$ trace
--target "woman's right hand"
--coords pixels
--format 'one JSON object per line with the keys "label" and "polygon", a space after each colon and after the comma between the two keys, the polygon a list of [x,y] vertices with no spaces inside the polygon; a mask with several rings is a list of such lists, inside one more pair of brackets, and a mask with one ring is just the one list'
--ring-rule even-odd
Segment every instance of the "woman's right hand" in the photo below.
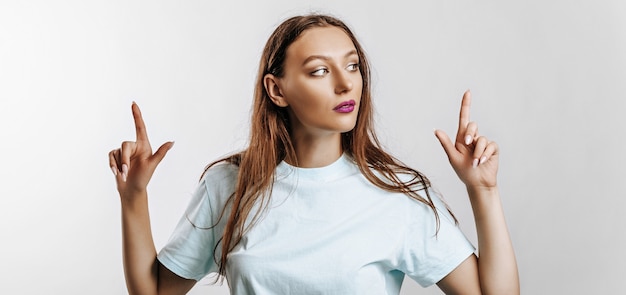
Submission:
{"label": "woman's right hand", "polygon": [[118,191],[121,197],[128,196],[138,193],[145,192],[148,184],[156,168],[166,154],[172,147],[175,142],[167,142],[161,145],[153,155],[148,138],[144,122],[139,107],[134,101],[131,107],[136,131],[136,141],[126,141],[122,142],[121,147],[113,150],[109,154],[109,163],[115,177]]}

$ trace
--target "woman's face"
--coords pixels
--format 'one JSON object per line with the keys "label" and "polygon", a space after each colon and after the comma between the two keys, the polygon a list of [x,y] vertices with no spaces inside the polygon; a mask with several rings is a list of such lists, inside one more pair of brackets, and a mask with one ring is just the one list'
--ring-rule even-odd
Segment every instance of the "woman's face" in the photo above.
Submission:
{"label": "woman's face", "polygon": [[361,98],[362,88],[362,78],[359,68],[359,58],[354,45],[344,31],[336,27],[331,26],[308,29],[294,42],[287,49],[284,67],[284,75],[278,82],[284,100],[288,106],[288,111],[291,121],[292,135],[301,136],[323,136],[343,133],[352,130],[355,126]]}

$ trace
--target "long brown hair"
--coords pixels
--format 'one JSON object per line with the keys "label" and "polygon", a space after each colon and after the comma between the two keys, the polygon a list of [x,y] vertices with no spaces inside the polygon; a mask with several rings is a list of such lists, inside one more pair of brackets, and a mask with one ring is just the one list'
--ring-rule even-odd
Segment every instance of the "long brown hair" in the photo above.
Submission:
{"label": "long brown hair", "polygon": [[[370,67],[363,49],[350,29],[341,20],[327,15],[313,14],[292,17],[280,24],[269,38],[264,48],[260,62],[254,93],[249,146],[243,151],[219,160],[208,165],[204,172],[217,163],[226,162],[239,166],[238,176],[234,193],[228,201],[231,205],[229,215],[225,211],[228,206],[223,209],[219,220],[227,215],[227,220],[221,240],[221,258],[215,259],[219,266],[219,275],[225,275],[228,255],[240,241],[243,235],[255,222],[268,203],[270,198],[277,165],[284,159],[297,164],[297,159],[290,135],[290,125],[286,109],[277,106],[270,100],[262,79],[268,73],[281,78],[284,74],[284,64],[288,47],[305,31],[310,28],[332,26],[342,29],[352,41],[359,57],[359,66],[363,84],[359,110],[355,127],[350,131],[342,134],[341,141],[343,152],[352,158],[364,176],[373,184],[387,191],[403,193],[412,198],[429,206],[433,210],[439,229],[439,216],[428,190],[430,183],[424,174],[407,166],[383,150],[374,130],[371,91]],[[404,181],[399,178],[399,173],[412,176],[410,181]],[[259,208],[252,217],[252,222],[245,222],[254,208]],[[425,191],[425,197],[420,196],[417,191]]]}

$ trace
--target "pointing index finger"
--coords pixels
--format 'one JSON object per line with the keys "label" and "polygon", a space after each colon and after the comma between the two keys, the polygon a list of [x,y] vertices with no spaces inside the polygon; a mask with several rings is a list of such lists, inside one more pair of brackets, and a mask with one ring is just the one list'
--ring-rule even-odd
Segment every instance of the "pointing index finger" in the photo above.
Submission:
{"label": "pointing index finger", "polygon": [[459,131],[464,130],[467,126],[470,121],[470,114],[471,98],[471,94],[469,90],[467,90],[464,94],[462,99],[459,118]]}
{"label": "pointing index finger", "polygon": [[136,132],[136,140],[139,141],[148,141],[148,139],[145,125],[142,117],[141,112],[136,102],[132,102],[132,113],[133,115]]}

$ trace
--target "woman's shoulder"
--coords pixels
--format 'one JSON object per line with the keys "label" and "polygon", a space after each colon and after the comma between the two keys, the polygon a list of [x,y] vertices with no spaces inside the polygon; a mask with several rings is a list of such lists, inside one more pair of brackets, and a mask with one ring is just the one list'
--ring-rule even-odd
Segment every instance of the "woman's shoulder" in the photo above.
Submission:
{"label": "woman's shoulder", "polygon": [[228,202],[228,200],[233,193],[235,188],[238,171],[238,167],[236,165],[223,161],[211,164],[207,167],[203,173],[188,206],[187,213],[188,217],[196,224],[207,225],[213,222],[210,216],[220,213],[222,209]]}
{"label": "woman's shoulder", "polygon": [[212,164],[207,167],[201,177],[201,181],[208,182],[219,182],[231,179],[236,179],[239,170],[239,166],[224,160],[225,161],[220,161]]}
{"label": "woman's shoulder", "polygon": [[207,195],[220,198],[226,198],[233,193],[237,182],[239,167],[232,163],[225,161],[220,161],[207,167],[201,177],[199,185],[205,190]]}

